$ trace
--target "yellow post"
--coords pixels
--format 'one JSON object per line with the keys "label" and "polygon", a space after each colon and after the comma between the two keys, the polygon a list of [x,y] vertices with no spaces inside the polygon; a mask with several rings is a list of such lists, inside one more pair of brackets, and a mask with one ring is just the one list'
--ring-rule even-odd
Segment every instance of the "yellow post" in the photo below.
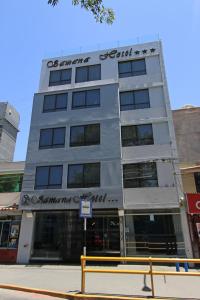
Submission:
{"label": "yellow post", "polygon": [[154,283],[153,278],[153,274],[152,261],[150,256],[149,258],[150,272],[151,282],[152,294],[152,298],[156,297],[155,296]]}
{"label": "yellow post", "polygon": [[85,292],[85,268],[86,262],[84,256],[81,256],[81,293],[84,294]]}

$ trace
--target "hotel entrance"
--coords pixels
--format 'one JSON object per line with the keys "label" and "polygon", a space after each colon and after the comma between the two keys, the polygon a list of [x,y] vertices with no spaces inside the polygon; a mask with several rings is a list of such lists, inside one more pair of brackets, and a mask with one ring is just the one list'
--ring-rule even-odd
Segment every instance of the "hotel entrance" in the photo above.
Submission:
{"label": "hotel entrance", "polygon": [[[70,210],[66,211],[61,211],[53,212],[49,211],[41,212],[36,212],[35,222],[34,237],[31,259],[33,261],[51,261],[74,262],[80,262],[80,256],[83,250],[83,219],[79,218],[79,210]],[[112,256],[120,255],[119,224],[119,219],[117,210],[109,211],[104,210],[100,211],[94,210],[93,214],[93,218],[87,220],[87,254],[92,255],[114,255]]]}
{"label": "hotel entrance", "polygon": [[97,256],[119,256],[120,254],[119,225],[119,218],[117,212],[107,211],[105,214],[105,211],[99,212],[96,211],[93,218],[87,220],[87,254]]}

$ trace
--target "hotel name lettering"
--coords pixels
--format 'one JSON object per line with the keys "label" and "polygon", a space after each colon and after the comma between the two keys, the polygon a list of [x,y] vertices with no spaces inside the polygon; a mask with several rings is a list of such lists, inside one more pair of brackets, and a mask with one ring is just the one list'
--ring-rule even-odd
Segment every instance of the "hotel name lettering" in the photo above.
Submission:
{"label": "hotel name lettering", "polygon": [[[80,202],[81,197],[80,196],[64,197],[58,197],[42,196],[44,195],[39,196],[33,195],[31,196],[27,194],[24,194],[21,200],[21,205],[27,206],[31,205],[35,205],[40,204],[38,205],[53,204],[79,204]],[[108,197],[107,193],[106,193],[102,195],[94,194],[92,194],[87,197],[87,200],[91,200],[94,203],[104,203],[109,202],[113,203],[114,202],[118,202],[118,200],[116,199],[112,199]]]}
{"label": "hotel name lettering", "polygon": [[[77,64],[88,63],[91,58],[92,57],[87,57],[83,58],[79,58],[70,60],[61,60],[63,61],[55,60],[51,60],[47,62],[47,67],[50,68],[58,67],[69,66]],[[130,49],[122,51],[118,51],[117,49],[113,50],[110,51],[103,54],[100,54],[99,57],[100,60],[104,60],[108,58],[112,58],[111,59],[115,58],[128,57],[132,56],[133,52],[132,53],[133,49],[131,47]]]}

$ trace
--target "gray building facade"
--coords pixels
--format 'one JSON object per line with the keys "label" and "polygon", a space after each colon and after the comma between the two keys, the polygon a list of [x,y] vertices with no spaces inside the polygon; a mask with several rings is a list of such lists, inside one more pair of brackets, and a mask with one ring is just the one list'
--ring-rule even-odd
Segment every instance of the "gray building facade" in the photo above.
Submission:
{"label": "gray building facade", "polygon": [[167,255],[178,256],[191,255],[191,249],[185,214],[180,204],[182,194],[177,169],[177,152],[163,60],[161,42],[150,43],[80,54],[52,59],[43,60],[38,93],[34,97],[30,132],[20,207],[23,211],[18,257],[18,262],[22,263],[37,260],[77,261],[82,253],[83,235],[83,221],[79,216],[80,198],[85,197],[93,202],[93,218],[88,220],[87,243],[87,253],[91,255]]}
{"label": "gray building facade", "polygon": [[195,164],[200,164],[200,150],[199,152],[200,144],[200,107],[195,107],[191,105],[186,105],[179,109],[173,111],[173,118],[176,136],[179,158],[180,163],[186,167]]}
{"label": "gray building facade", "polygon": [[20,118],[18,113],[12,105],[11,105],[7,102],[0,102],[0,162],[3,161],[13,161],[13,158],[14,154],[17,135],[19,126],[19,122]]}

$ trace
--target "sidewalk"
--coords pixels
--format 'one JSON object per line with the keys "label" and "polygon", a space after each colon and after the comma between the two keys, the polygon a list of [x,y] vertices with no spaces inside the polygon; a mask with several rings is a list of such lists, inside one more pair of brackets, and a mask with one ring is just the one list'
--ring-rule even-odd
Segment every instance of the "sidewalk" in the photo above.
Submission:
{"label": "sidewalk", "polygon": [[[79,292],[81,285],[81,270],[79,266],[49,265],[0,265],[0,284],[10,284],[34,288],[51,290],[70,293]],[[132,296],[151,296],[151,291],[147,288],[151,286],[149,276],[145,279],[144,275],[111,274],[99,274],[94,273],[90,274],[86,274],[86,293],[129,295]],[[200,277],[196,277],[160,276],[155,276],[154,283],[156,296],[165,297],[175,297],[185,299],[200,299]],[[137,269],[142,270],[145,266],[135,265],[120,265],[113,267],[107,267],[105,268],[128,269]],[[156,266],[155,269],[158,270],[175,271],[175,267],[168,267]],[[200,272],[200,270],[194,270],[191,271]]]}

